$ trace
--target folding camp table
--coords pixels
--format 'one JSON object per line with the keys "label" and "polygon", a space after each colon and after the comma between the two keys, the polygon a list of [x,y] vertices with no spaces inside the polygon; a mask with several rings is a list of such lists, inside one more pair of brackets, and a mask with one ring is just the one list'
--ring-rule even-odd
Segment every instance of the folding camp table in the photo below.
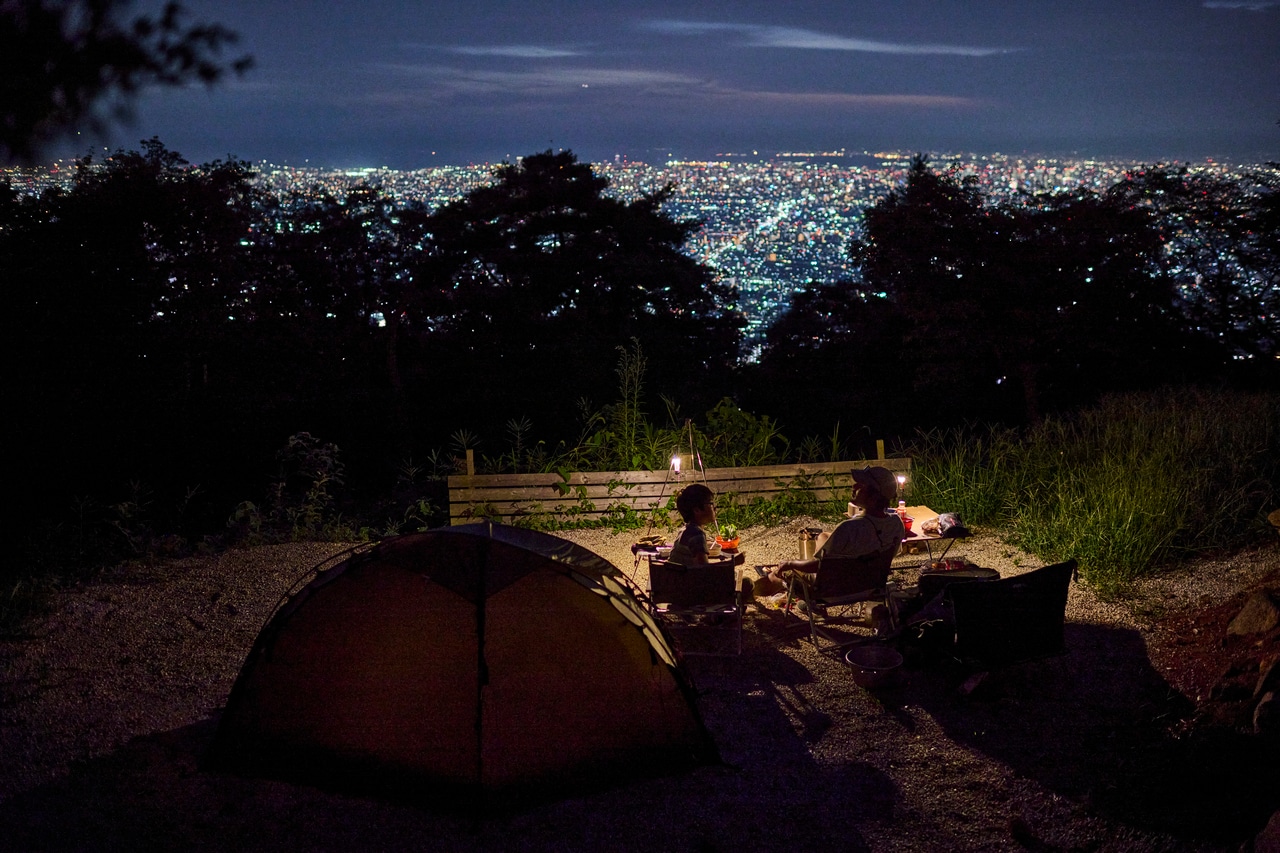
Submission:
{"label": "folding camp table", "polygon": [[[944,559],[951,548],[958,539],[967,538],[969,531],[962,527],[954,528],[946,534],[924,534],[921,529],[924,523],[939,516],[939,514],[926,506],[907,506],[904,512],[913,519],[912,528],[902,543],[904,548],[916,548],[923,543],[931,561]],[[946,542],[939,555],[935,557],[932,550],[933,543]]]}

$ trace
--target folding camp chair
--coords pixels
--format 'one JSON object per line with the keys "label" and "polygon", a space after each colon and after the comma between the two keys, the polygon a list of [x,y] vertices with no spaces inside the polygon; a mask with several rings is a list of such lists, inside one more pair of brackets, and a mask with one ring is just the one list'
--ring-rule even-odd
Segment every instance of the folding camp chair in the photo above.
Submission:
{"label": "folding camp chair", "polygon": [[662,617],[684,655],[717,655],[725,653],[717,650],[705,650],[689,636],[690,632],[728,634],[732,636],[733,654],[741,654],[744,604],[742,598],[740,560],[727,560],[689,567],[663,559],[654,558],[649,561],[649,599],[651,613]]}
{"label": "folding camp chair", "polygon": [[852,624],[851,613],[839,609],[857,605],[860,613],[862,602],[883,603],[888,613],[891,630],[894,620],[894,604],[888,579],[892,562],[897,550],[897,545],[890,549],[859,557],[844,557],[832,556],[820,558],[812,579],[803,574],[793,574],[789,583],[786,606],[789,611],[793,598],[803,599],[810,629],[810,641],[820,650],[819,637],[838,646],[849,645],[864,637],[845,637],[832,633],[829,627],[839,623]]}
{"label": "folding camp chair", "polygon": [[963,664],[983,672],[1026,661],[1065,654],[1064,625],[1068,588],[1077,571],[1077,561],[1071,560],[996,581],[951,584],[944,589],[943,598],[954,618],[954,642],[951,654]]}

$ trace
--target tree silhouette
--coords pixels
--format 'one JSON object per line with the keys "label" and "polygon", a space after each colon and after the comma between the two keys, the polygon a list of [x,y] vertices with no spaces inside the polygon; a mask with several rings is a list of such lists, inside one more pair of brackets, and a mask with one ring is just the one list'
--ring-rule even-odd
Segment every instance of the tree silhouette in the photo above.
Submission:
{"label": "tree silhouette", "polygon": [[5,270],[11,306],[5,318],[15,354],[10,363],[16,394],[28,403],[10,421],[26,451],[21,462],[39,466],[41,486],[132,476],[165,475],[164,466],[183,448],[199,442],[210,410],[230,402],[225,394],[239,392],[243,283],[252,279],[251,229],[259,213],[247,166],[234,160],[193,167],[153,138],[141,152],[117,152],[100,164],[81,159],[73,187],[6,204],[0,236],[0,266]]}
{"label": "tree silhouette", "polygon": [[415,273],[425,315],[418,322],[439,348],[435,357],[476,394],[495,387],[507,402],[534,407],[541,397],[556,396],[563,377],[572,375],[577,393],[612,390],[616,348],[635,337],[649,358],[649,386],[668,393],[695,392],[712,376],[724,375],[736,358],[740,320],[733,312],[734,293],[680,249],[700,225],[691,221],[675,221],[660,211],[670,187],[627,204],[604,194],[608,183],[570,153],[545,151],[499,168],[494,182],[435,212],[426,226],[431,235],[427,252]]}
{"label": "tree silhouette", "polygon": [[[764,368],[776,370],[790,359],[825,373],[833,385],[859,387],[864,396],[878,393],[892,404],[893,387],[879,373],[889,367],[919,395],[944,394],[955,415],[1036,421],[1049,410],[1074,405],[1105,390],[1160,385],[1194,366],[1203,353],[1181,330],[1174,289],[1159,265],[1163,244],[1150,212],[1115,197],[1079,192],[994,204],[984,199],[970,180],[932,170],[924,157],[916,156],[903,184],[866,212],[864,231],[849,247],[860,276],[855,282],[819,286],[795,304],[769,335]],[[844,379],[853,364],[870,378]],[[885,340],[899,334],[895,346]]]}
{"label": "tree silhouette", "polygon": [[[277,216],[273,274],[263,284],[253,300],[262,325],[281,329],[281,335],[303,335],[314,367],[327,360],[317,379],[329,383],[339,380],[351,387],[376,385],[391,390],[397,425],[402,431],[407,386],[401,364],[403,352],[414,343],[404,332],[422,332],[423,323],[414,271],[426,239],[427,210],[421,203],[399,204],[380,187],[358,185],[341,198],[329,194],[293,199]],[[381,371],[375,363],[375,349],[381,352]]]}
{"label": "tree silhouette", "polygon": [[[132,361],[140,349],[165,339],[184,352],[183,362],[199,361],[205,338],[235,316],[243,296],[245,240],[257,215],[255,204],[260,194],[249,184],[252,174],[244,162],[219,161],[195,168],[154,138],[143,143],[143,152],[118,151],[98,166],[89,157],[78,162],[76,181],[69,192],[52,191],[39,200],[32,230],[13,234],[8,242],[11,273],[25,282],[17,294],[25,329],[56,330],[57,344],[47,349],[51,358],[77,352],[87,365],[100,364],[110,351]],[[181,383],[190,385],[190,374]]]}
{"label": "tree silhouette", "polygon": [[903,342],[909,330],[900,308],[881,294],[871,293],[850,280],[823,283],[815,282],[793,294],[789,307],[768,329],[758,364],[744,368],[745,403],[760,410],[784,413],[791,432],[812,435],[829,433],[838,420],[848,429],[866,427],[876,436],[885,436],[912,422],[917,411],[908,390],[911,365],[904,358]]}
{"label": "tree silhouette", "polygon": [[1177,285],[1181,309],[1190,324],[1221,343],[1237,358],[1273,363],[1280,350],[1280,181],[1275,170],[1257,171],[1238,177],[1191,173],[1185,166],[1158,166],[1132,172],[1108,193],[1116,202],[1151,211],[1157,221],[1163,245],[1162,268]]}
{"label": "tree silhouette", "polygon": [[0,0],[0,156],[21,159],[34,158],[44,144],[82,123],[96,132],[107,122],[103,109],[117,120],[129,117],[129,99],[145,86],[154,84],[176,86],[193,80],[212,85],[228,70],[242,74],[252,63],[248,57],[236,58],[226,67],[216,59],[224,47],[236,41],[238,35],[218,25],[183,26],[181,5],[168,2],[158,19],[142,15],[125,24],[120,17],[127,0]]}
{"label": "tree silhouette", "polygon": [[991,396],[1003,371],[994,363],[995,353],[983,344],[979,330],[992,303],[991,290],[999,287],[991,272],[1006,261],[996,253],[993,238],[1003,229],[987,221],[1000,213],[987,207],[972,183],[934,172],[922,155],[914,158],[903,186],[866,211],[863,237],[851,243],[849,252],[859,272],[863,291],[884,294],[907,319],[906,334],[900,345],[928,370],[918,370],[913,380],[924,390],[964,390],[984,408],[993,403]]}

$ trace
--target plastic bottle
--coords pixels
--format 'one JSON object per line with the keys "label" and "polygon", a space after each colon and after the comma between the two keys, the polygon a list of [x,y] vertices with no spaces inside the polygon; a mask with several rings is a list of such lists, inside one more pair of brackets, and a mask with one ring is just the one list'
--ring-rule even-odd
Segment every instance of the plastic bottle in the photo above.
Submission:
{"label": "plastic bottle", "polygon": [[897,507],[897,513],[901,519],[906,517],[906,505],[904,500],[899,500]]}

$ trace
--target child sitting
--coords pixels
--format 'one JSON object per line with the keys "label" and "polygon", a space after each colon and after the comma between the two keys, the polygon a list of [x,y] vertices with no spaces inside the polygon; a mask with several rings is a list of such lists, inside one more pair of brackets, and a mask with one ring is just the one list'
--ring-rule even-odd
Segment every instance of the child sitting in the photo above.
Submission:
{"label": "child sitting", "polygon": [[[679,532],[667,558],[669,562],[685,566],[707,565],[711,559],[719,557],[722,550],[714,535],[707,532],[703,527],[715,523],[714,495],[707,486],[699,484],[692,484],[683,489],[676,498],[676,507],[686,525]],[[745,602],[752,599],[753,580],[743,577],[741,587]]]}
{"label": "child sitting", "polygon": [[711,556],[719,556],[721,550],[714,536],[704,531],[704,525],[714,524],[714,496],[709,488],[700,484],[692,484],[683,489],[676,497],[676,508],[686,525],[679,533],[668,557],[669,561],[687,566],[707,564]]}

